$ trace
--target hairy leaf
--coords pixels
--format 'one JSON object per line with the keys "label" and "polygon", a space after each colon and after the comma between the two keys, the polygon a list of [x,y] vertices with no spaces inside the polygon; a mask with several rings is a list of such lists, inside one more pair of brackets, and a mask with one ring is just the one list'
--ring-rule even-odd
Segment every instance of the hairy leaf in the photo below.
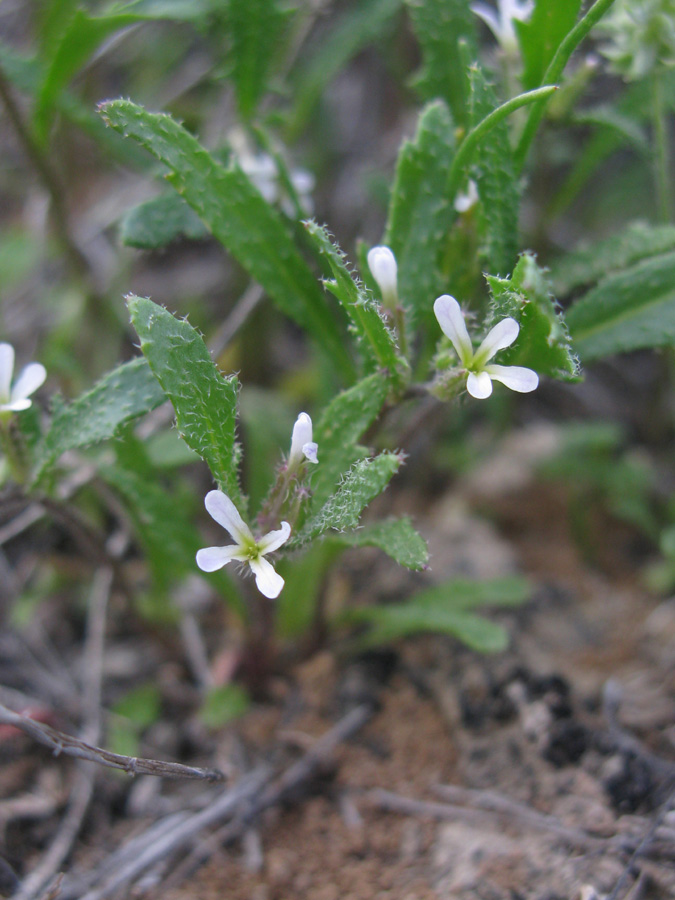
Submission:
{"label": "hairy leaf", "polygon": [[161,386],[174,407],[179,432],[187,444],[206,461],[220,488],[241,508],[241,500],[237,472],[238,452],[235,439],[238,387],[237,376],[222,377],[200,335],[186,320],[179,320],[166,310],[149,300],[131,295],[127,299],[131,320],[140,338],[142,351]]}
{"label": "hairy leaf", "polygon": [[207,225],[212,232],[261,285],[281,310],[309,332],[349,380],[353,374],[353,364],[345,347],[337,324],[327,305],[316,279],[297,249],[280,216],[263,198],[244,173],[233,163],[226,167],[218,163],[189,132],[167,115],[150,113],[129,101],[115,100],[101,105],[101,113],[110,126],[139,143],[169,168],[168,180]]}
{"label": "hairy leaf", "polygon": [[58,403],[49,430],[39,451],[35,477],[39,478],[67,451],[106,440],[114,436],[123,424],[154,409],[167,398],[144,359],[139,358],[126,363],[104,376],[93,388],[69,404]]}
{"label": "hairy leaf", "polygon": [[[478,145],[473,155],[470,173],[477,185],[480,198],[480,227],[485,265],[489,271],[507,275],[512,272],[517,259],[520,192],[512,157],[507,121],[503,120],[495,125]],[[497,107],[497,100],[493,88],[488,83],[480,66],[476,63],[469,68],[470,95],[469,102],[471,128],[475,127]]]}
{"label": "hairy leaf", "polygon": [[399,356],[395,338],[383,319],[377,303],[367,290],[355,279],[345,263],[344,254],[337,245],[333,243],[327,231],[312,220],[305,223],[306,229],[319,251],[327,260],[334,277],[334,281],[326,281],[325,286],[335,295],[350,317],[353,329],[359,340],[360,347],[371,369],[376,365],[384,369],[395,383],[400,383],[407,363]]}
{"label": "hairy leaf", "polygon": [[402,457],[396,454],[385,452],[371,459],[361,460],[354,465],[344,477],[334,494],[329,498],[319,512],[310,518],[301,531],[289,545],[289,549],[302,545],[331,530],[341,532],[357,527],[362,510],[383,491],[402,463]]}
{"label": "hairy leaf", "polygon": [[231,44],[229,56],[229,73],[234,83],[239,111],[245,119],[249,119],[254,113],[267,85],[272,64],[280,49],[280,37],[284,30],[288,12],[283,9],[277,0],[228,0],[226,7],[226,17]]}
{"label": "hairy leaf", "polygon": [[603,279],[598,285],[573,304],[566,316],[575,347],[583,361],[587,361],[640,348],[667,346],[675,344],[675,251],[669,251],[640,261],[626,269]]}
{"label": "hairy leaf", "polygon": [[449,232],[457,214],[446,194],[447,181],[455,144],[453,120],[444,102],[435,100],[421,112],[414,140],[403,142],[399,153],[395,180],[391,196],[384,242],[395,254],[398,266],[398,280],[399,296],[408,316],[411,329],[431,315],[433,300],[442,292],[444,285],[439,266],[439,260]]}
{"label": "hairy leaf", "polygon": [[422,48],[423,66],[414,83],[424,99],[442,98],[447,102],[457,123],[465,127],[468,123],[467,104],[467,88],[460,46],[460,42],[464,45],[466,55],[473,60],[477,55],[474,19],[466,0],[406,0],[415,33]]}
{"label": "hairy leaf", "polygon": [[520,331],[517,339],[512,346],[500,352],[496,360],[498,364],[527,366],[540,374],[563,380],[573,380],[579,377],[579,367],[569,335],[565,321],[556,306],[545,271],[538,266],[534,255],[528,252],[522,255],[510,280],[488,275],[487,280],[493,297],[491,325],[509,315],[520,323]]}
{"label": "hairy leaf", "polygon": [[425,541],[414,528],[410,519],[405,517],[398,519],[389,519],[366,526],[334,538],[344,544],[354,547],[372,546],[380,549],[400,564],[409,569],[417,570],[424,569],[428,562],[428,549]]}
{"label": "hairy leaf", "polygon": [[175,240],[182,237],[194,240],[205,238],[210,232],[196,214],[179,195],[172,193],[158,196],[142,203],[128,211],[120,223],[120,239],[123,245],[148,250],[163,248]]}
{"label": "hairy leaf", "polygon": [[564,297],[581,287],[593,285],[611,273],[621,271],[642,260],[675,250],[675,227],[670,225],[656,226],[641,222],[635,222],[628,225],[623,231],[604,240],[567,254],[552,267],[551,279],[557,296]]}
{"label": "hairy leaf", "polygon": [[320,465],[312,473],[312,509],[316,512],[325,502],[333,491],[340,477],[351,465],[359,453],[357,443],[365,431],[373,422],[384,404],[388,390],[387,379],[380,373],[376,372],[365,378],[349,389],[337,395],[325,409],[314,430],[314,436],[319,448]]}

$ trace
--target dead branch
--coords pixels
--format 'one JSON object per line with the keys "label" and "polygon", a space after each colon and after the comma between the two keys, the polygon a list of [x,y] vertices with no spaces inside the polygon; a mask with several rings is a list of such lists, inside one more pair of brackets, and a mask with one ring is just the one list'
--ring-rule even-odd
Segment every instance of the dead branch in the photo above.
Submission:
{"label": "dead branch", "polygon": [[583,830],[567,827],[554,817],[540,813],[492,792],[486,792],[480,800],[482,792],[448,786],[437,786],[451,796],[474,805],[467,806],[456,803],[443,803],[410,798],[382,789],[371,790],[365,796],[365,802],[371,807],[403,814],[450,821],[463,821],[479,827],[494,828],[496,818],[507,819],[515,825],[545,831],[579,849],[588,852],[601,851],[619,853],[633,853],[641,850],[642,854],[652,859],[664,859],[668,862],[672,860],[675,845],[668,833],[660,827],[662,818],[658,819],[650,833],[648,841],[644,840],[637,842],[632,838],[622,835],[604,838],[589,834]]}
{"label": "dead branch", "polygon": [[[506,815],[506,810],[492,810],[463,806],[458,804],[419,800],[407,797],[382,789],[373,789],[364,796],[368,805],[380,809],[415,816],[420,816],[439,820],[464,821],[479,827],[494,827],[496,815]],[[509,819],[520,824],[545,830],[566,841],[573,846],[586,851],[604,849],[607,845],[607,840],[589,835],[581,830],[566,827],[551,817],[536,813],[534,810],[528,810],[528,817],[519,816],[515,809],[508,813]]]}
{"label": "dead branch", "polygon": [[87,743],[20,714],[14,712],[0,704],[0,724],[13,725],[37,741],[53,750],[55,756],[64,755],[91,761],[104,766],[120,769],[133,776],[140,775],[149,775],[172,778],[187,778],[202,779],[212,782],[222,781],[226,777],[217,769],[207,769],[187,766],[182,764],[145,758],[130,757],[114,753]]}

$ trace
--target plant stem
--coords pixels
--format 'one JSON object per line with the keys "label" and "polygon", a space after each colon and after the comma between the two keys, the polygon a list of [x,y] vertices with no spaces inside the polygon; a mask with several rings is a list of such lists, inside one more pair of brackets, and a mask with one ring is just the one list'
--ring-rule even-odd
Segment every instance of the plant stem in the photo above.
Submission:
{"label": "plant stem", "polygon": [[670,158],[666,116],[663,94],[662,69],[655,68],[652,77],[652,109],[654,140],[655,144],[654,153],[654,172],[656,199],[659,220],[663,223],[670,222],[672,213],[672,197],[670,181]]}
{"label": "plant stem", "polygon": [[[597,0],[594,4],[572,30],[566,36],[559,46],[544,75],[542,81],[549,83],[558,83],[569,59],[576,48],[612,5],[615,0]],[[516,167],[516,171],[521,171],[526,161],[529,149],[543,115],[547,98],[543,98],[531,108],[528,119],[514,154],[514,160]]]}
{"label": "plant stem", "polygon": [[12,414],[2,413],[0,417],[0,445],[5,456],[10,473],[16,484],[23,485],[28,477],[28,465],[18,439],[17,432],[13,429]]}
{"label": "plant stem", "polygon": [[460,145],[454,158],[448,175],[447,188],[447,198],[454,199],[475,148],[493,127],[516,110],[526,105],[540,101],[545,100],[557,90],[556,85],[548,85],[517,96],[496,108],[468,133]]}
{"label": "plant stem", "polygon": [[52,210],[56,224],[56,233],[64,249],[67,259],[78,277],[85,278],[93,287],[94,279],[90,264],[72,236],[66,204],[60,180],[50,161],[32,134],[14,97],[10,82],[0,65],[0,96],[8,117],[26,154],[42,181],[50,197]]}

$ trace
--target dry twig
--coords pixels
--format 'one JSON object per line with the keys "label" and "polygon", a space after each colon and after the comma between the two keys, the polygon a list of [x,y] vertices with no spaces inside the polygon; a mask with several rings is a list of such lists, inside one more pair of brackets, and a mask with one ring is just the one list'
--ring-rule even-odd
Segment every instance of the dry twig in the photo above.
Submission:
{"label": "dry twig", "polygon": [[[619,853],[635,852],[641,848],[644,855],[654,859],[672,860],[675,847],[673,841],[657,822],[648,842],[642,841],[637,844],[633,838],[622,835],[606,838],[591,835],[581,829],[569,828],[553,817],[542,814],[502,797],[495,805],[495,795],[490,792],[486,792],[487,802],[469,806],[451,803],[425,801],[407,797],[382,789],[373,789],[365,795],[365,802],[375,808],[410,815],[450,821],[463,821],[479,827],[494,827],[496,818],[507,818],[513,824],[545,831],[579,849],[588,852],[600,851]],[[475,803],[480,792],[467,792],[463,798]]]}
{"label": "dry twig", "polygon": [[152,759],[123,756],[92,745],[10,710],[0,704],[0,724],[13,725],[37,741],[53,750],[56,757],[61,754],[90,761],[105,766],[122,770],[131,775],[149,775],[172,778],[186,778],[201,779],[213,782],[222,781],[225,776],[217,769],[206,769]]}

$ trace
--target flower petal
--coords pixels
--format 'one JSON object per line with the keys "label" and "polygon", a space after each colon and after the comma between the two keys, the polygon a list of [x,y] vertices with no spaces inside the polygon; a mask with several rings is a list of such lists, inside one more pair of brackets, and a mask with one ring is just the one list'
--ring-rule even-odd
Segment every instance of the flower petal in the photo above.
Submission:
{"label": "flower petal", "polygon": [[0,411],[18,412],[26,410],[32,406],[32,400],[25,398],[21,399],[11,400],[4,404],[0,405]]}
{"label": "flower petal", "polygon": [[473,357],[472,345],[461,308],[456,299],[449,295],[443,295],[434,302],[434,313],[443,332],[451,341],[460,360],[464,365],[468,365]]}
{"label": "flower petal", "polygon": [[319,462],[317,454],[318,454],[318,444],[312,441],[307,443],[302,446],[302,451],[306,460],[311,463],[318,464]]}
{"label": "flower petal", "polygon": [[491,395],[492,391],[492,384],[490,376],[485,370],[479,374],[469,373],[467,380],[467,390],[474,398],[481,399],[485,399]]}
{"label": "flower petal", "polygon": [[0,343],[0,401],[7,402],[10,397],[10,390],[14,367],[15,355],[12,345],[5,343]]}
{"label": "flower petal", "polygon": [[205,496],[205,506],[208,512],[215,521],[228,531],[239,546],[248,543],[254,543],[253,536],[249,528],[241,517],[234,504],[226,494],[219,490],[212,490]]}
{"label": "flower petal", "polygon": [[500,350],[509,346],[515,341],[518,336],[520,328],[518,323],[515,319],[508,317],[497,323],[489,332],[475,353],[474,359],[477,364],[481,366],[496,354]]}
{"label": "flower petal", "polygon": [[539,379],[537,373],[529,368],[517,366],[511,366],[489,365],[486,370],[490,377],[502,383],[510,389],[519,392],[526,393],[534,390],[538,387]]}
{"label": "flower petal", "polygon": [[12,402],[25,399],[33,394],[46,380],[47,374],[45,367],[39,363],[29,363],[23,370],[17,379],[11,390],[10,398]]}
{"label": "flower petal", "polygon": [[288,522],[283,521],[279,530],[271,531],[262,537],[257,543],[258,548],[261,556],[276,550],[288,540],[291,532],[291,527]]}
{"label": "flower petal", "polygon": [[476,2],[471,5],[471,11],[484,21],[492,31],[496,38],[500,38],[501,28],[501,24],[496,12],[492,7],[485,3],[480,2]]}
{"label": "flower petal", "polygon": [[272,565],[264,558],[264,557],[260,556],[258,558],[249,560],[249,565],[255,576],[257,588],[265,596],[270,599],[275,599],[281,591],[285,583],[283,578],[277,573]]}
{"label": "flower petal", "polygon": [[196,561],[198,566],[202,571],[211,572],[218,570],[234,559],[242,555],[238,553],[239,549],[237,545],[225,547],[211,547],[200,549],[196,555]]}

